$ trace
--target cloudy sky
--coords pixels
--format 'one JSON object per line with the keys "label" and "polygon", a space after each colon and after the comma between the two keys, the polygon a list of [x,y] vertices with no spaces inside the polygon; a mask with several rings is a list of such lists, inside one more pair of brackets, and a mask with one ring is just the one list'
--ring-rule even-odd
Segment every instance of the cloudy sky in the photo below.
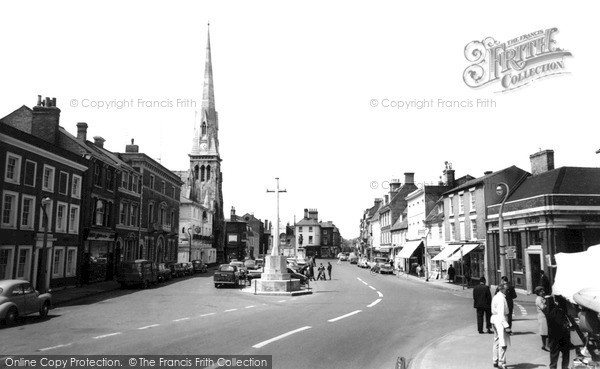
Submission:
{"label": "cloudy sky", "polygon": [[[554,149],[556,166],[599,166],[597,100],[599,51],[594,12],[583,4],[556,2],[430,2],[346,1],[273,2],[253,1],[204,2],[200,1],[6,2],[1,3],[0,46],[3,54],[0,72],[0,117],[23,105],[34,106],[38,95],[57,97],[63,127],[75,134],[77,122],[88,122],[88,137],[103,136],[109,150],[122,151],[132,137],[144,152],[172,170],[188,169],[195,111],[200,106],[208,21],[210,25],[216,105],[219,116],[225,210],[235,205],[238,213],[252,212],[261,219],[275,219],[275,197],[264,190],[274,187],[277,176],[288,193],[281,196],[281,219],[283,224],[302,218],[303,208],[318,208],[321,219],[334,221],[346,238],[356,237],[362,211],[384,194],[383,183],[413,171],[417,182],[437,182],[447,160],[452,163],[457,175],[481,176],[485,170],[498,170],[513,164],[530,171],[529,155],[541,149]],[[474,90],[463,82],[463,72],[471,63],[465,57],[465,45],[490,36],[501,43],[555,26],[554,46],[571,52],[573,56],[562,59],[564,74],[535,80],[524,87],[505,92],[499,81]],[[430,107],[392,107],[396,101],[433,101]],[[496,106],[476,107],[477,99],[491,99]],[[446,107],[445,101],[461,101],[463,106]],[[112,106],[98,108],[101,101]]]}

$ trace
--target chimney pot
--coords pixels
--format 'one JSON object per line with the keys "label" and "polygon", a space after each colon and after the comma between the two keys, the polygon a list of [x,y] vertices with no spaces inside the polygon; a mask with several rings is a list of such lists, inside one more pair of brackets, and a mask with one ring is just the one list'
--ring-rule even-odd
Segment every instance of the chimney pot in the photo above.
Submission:
{"label": "chimney pot", "polygon": [[87,130],[88,126],[87,123],[83,122],[79,122],[76,126],[77,126],[77,139],[85,142],[87,138]]}
{"label": "chimney pot", "polygon": [[52,100],[52,106],[55,107],[56,107],[56,101],[57,101],[55,97],[53,97]]}
{"label": "chimney pot", "polygon": [[42,96],[40,95],[38,95],[37,106],[41,106],[42,104]]}
{"label": "chimney pot", "polygon": [[94,136],[93,139],[94,139],[94,143],[95,145],[101,147],[102,149],[105,141],[101,136]]}

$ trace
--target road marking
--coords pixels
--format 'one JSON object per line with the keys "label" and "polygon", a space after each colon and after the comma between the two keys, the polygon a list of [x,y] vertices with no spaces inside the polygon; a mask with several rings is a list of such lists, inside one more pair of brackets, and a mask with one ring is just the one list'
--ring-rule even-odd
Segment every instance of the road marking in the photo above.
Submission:
{"label": "road marking", "polygon": [[382,299],[378,299],[376,300],[372,303],[366,306],[368,307],[372,307],[376,305],[377,304],[382,301]]}
{"label": "road marking", "polygon": [[328,320],[328,322],[334,322],[345,318],[356,314],[361,312],[363,310],[356,310],[356,311],[349,313],[339,317]]}
{"label": "road marking", "polygon": [[188,320],[191,318],[189,317],[183,317],[185,318],[181,318],[173,320],[173,322],[177,322],[181,321]]}
{"label": "road marking", "polygon": [[361,281],[362,283],[368,286],[368,283],[364,281]]}
{"label": "road marking", "polygon": [[281,301],[276,301],[279,303],[285,302],[288,300],[279,300]]}
{"label": "road marking", "polygon": [[211,316],[209,315],[214,315],[217,313],[208,313],[206,314],[200,315],[200,317]]}
{"label": "road marking", "polygon": [[99,339],[103,338],[117,335],[122,334],[122,332],[115,332],[117,333],[113,333],[99,336],[93,337],[93,339]]}
{"label": "road marking", "polygon": [[[519,308],[519,309],[521,313],[523,316],[527,316],[528,314],[527,310],[521,305],[517,303],[514,304]],[[515,315],[514,312],[513,310],[513,315]]]}
{"label": "road marking", "polygon": [[383,296],[383,294],[379,291],[377,291],[378,294],[381,299]]}
{"label": "road marking", "polygon": [[238,310],[237,308],[233,308],[235,309],[230,309],[223,311],[226,312],[230,312]]}
{"label": "road marking", "polygon": [[283,334],[279,336],[275,337],[252,346],[254,348],[260,348],[267,345],[268,344],[276,341],[291,335],[311,328],[311,326],[307,326],[300,328]]}
{"label": "road marking", "polygon": [[66,347],[71,345],[73,343],[68,343],[70,344],[63,344],[55,346],[39,349],[36,351],[46,351],[62,347]]}
{"label": "road marking", "polygon": [[155,327],[161,325],[159,324],[154,324],[152,325],[145,326],[143,327],[139,327],[138,330],[143,330]]}
{"label": "road marking", "polygon": [[359,277],[357,277],[358,280],[362,282],[362,279]]}
{"label": "road marking", "polygon": [[375,290],[377,289],[372,286],[367,286],[373,290]]}
{"label": "road marking", "polygon": [[251,305],[249,306],[244,307],[247,309],[256,307],[254,306],[256,305]]}

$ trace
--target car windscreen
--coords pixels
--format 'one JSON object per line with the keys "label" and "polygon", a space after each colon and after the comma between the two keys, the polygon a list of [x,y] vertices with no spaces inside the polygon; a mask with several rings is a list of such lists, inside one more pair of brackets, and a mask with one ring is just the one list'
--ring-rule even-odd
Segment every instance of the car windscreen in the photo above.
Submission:
{"label": "car windscreen", "polygon": [[228,266],[221,266],[219,269],[219,271],[224,272],[231,272],[235,271],[235,268],[236,267],[227,265]]}
{"label": "car windscreen", "polygon": [[127,264],[122,264],[121,267],[123,271],[134,271],[132,272],[140,271],[141,264],[133,263],[125,263]]}

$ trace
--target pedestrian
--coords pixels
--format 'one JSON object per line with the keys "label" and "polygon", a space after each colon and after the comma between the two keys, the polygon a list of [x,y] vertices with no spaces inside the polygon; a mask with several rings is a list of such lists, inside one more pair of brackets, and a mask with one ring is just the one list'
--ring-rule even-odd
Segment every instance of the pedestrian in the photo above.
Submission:
{"label": "pedestrian", "polygon": [[537,311],[538,329],[539,334],[542,340],[542,350],[546,351],[550,351],[547,343],[548,329],[546,314],[548,311],[548,307],[547,302],[545,297],[546,293],[545,289],[541,286],[537,286],[534,290],[534,292],[537,296],[535,302],[536,307]]}
{"label": "pedestrian", "polygon": [[421,277],[421,272],[422,268],[421,265],[417,265],[416,270],[417,277]]}
{"label": "pedestrian", "polygon": [[448,269],[448,278],[450,283],[453,283],[455,278],[456,272],[456,271],[453,265],[451,264]]}
{"label": "pedestrian", "polygon": [[569,369],[570,349],[572,346],[570,339],[570,323],[566,315],[566,300],[561,296],[554,296],[555,303],[551,306],[547,315],[548,333],[548,340],[550,351],[550,360],[549,369],[557,369],[559,355],[562,354],[562,358],[561,369]]}
{"label": "pedestrian", "polygon": [[494,336],[493,351],[493,366],[498,368],[505,369],[506,367],[506,354],[507,348],[510,343],[510,337],[508,333],[508,305],[505,297],[506,289],[506,285],[503,281],[499,286],[499,293],[496,293],[492,300],[491,305],[492,318],[491,319]]}
{"label": "pedestrian", "polygon": [[342,258],[342,253],[339,253],[338,255],[338,259],[337,263],[338,265],[341,264]]}
{"label": "pedestrian", "polygon": [[548,278],[543,270],[541,270],[540,273],[540,281],[539,285],[543,287],[547,295],[551,295],[552,293],[551,286],[550,282]]}
{"label": "pedestrian", "polygon": [[327,271],[328,271],[329,279],[330,281],[331,279],[332,266],[330,262],[328,262]]}
{"label": "pedestrian", "polygon": [[317,280],[322,280],[320,279],[326,280],[325,273],[325,268],[322,263],[321,263],[318,269],[318,273]]}
{"label": "pedestrian", "polygon": [[[517,298],[516,292],[514,288],[506,276],[502,276],[500,280],[506,284],[505,298],[507,302],[508,308],[508,322],[510,330],[509,329],[509,334],[512,334],[512,322],[514,307],[514,299]],[[497,288],[496,293],[498,293],[500,288],[500,284]]]}
{"label": "pedestrian", "polygon": [[483,320],[485,314],[486,321],[486,325],[487,333],[493,333],[491,329],[491,304],[492,298],[489,286],[486,285],[486,281],[485,277],[481,277],[478,285],[474,287],[473,292],[474,307],[477,312],[477,326],[479,334],[484,334],[483,327]]}

